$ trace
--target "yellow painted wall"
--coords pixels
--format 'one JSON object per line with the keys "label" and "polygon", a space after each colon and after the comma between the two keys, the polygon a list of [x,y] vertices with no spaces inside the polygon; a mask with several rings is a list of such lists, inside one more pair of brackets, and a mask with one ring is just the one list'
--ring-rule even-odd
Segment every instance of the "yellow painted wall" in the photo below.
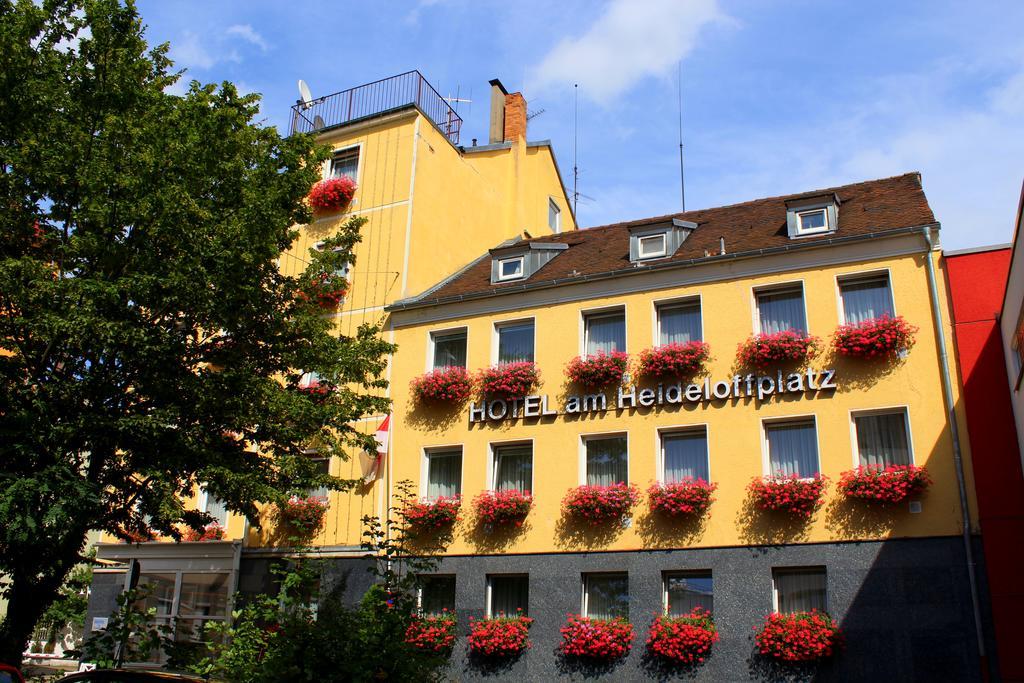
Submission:
{"label": "yellow painted wall", "polygon": [[[412,480],[420,491],[423,450],[434,446],[463,445],[463,516],[448,551],[453,554],[492,552],[548,552],[587,549],[630,549],[656,547],[715,546],[957,534],[960,530],[960,516],[951,445],[947,427],[923,253],[888,259],[578,301],[434,323],[402,326],[411,315],[395,312],[396,340],[401,349],[393,368],[395,419],[392,449],[395,460],[394,481]],[[704,338],[712,347],[711,379],[732,378],[736,345],[754,331],[752,287],[803,280],[810,332],[828,342],[840,321],[836,275],[889,268],[897,313],[919,327],[918,342],[905,360],[887,373],[868,363],[834,358],[830,350],[810,364],[812,368],[835,367],[840,390],[797,398],[793,394],[761,404],[744,399],[635,411],[614,411],[582,418],[559,416],[552,421],[491,423],[469,427],[467,406],[456,411],[426,410],[414,406],[407,388],[409,379],[424,372],[429,331],[463,325],[468,328],[468,364],[471,371],[491,363],[494,321],[534,317],[536,358],[544,383],[538,393],[549,395],[552,409],[566,390],[563,367],[581,351],[581,310],[624,304],[627,318],[627,349],[632,355],[654,344],[653,300],[698,295],[702,297]],[[711,476],[720,486],[706,523],[679,527],[651,520],[644,500],[635,511],[632,527],[604,535],[562,522],[560,501],[569,489],[583,483],[580,434],[625,433],[629,438],[629,481],[645,489],[656,480],[657,428],[707,425]],[[834,492],[840,473],[856,466],[850,412],[891,406],[908,406],[915,464],[926,465],[936,482],[923,500],[923,513],[911,514],[905,504],[890,510],[862,513]],[[746,487],[753,477],[764,474],[761,419],[816,415],[821,472],[831,479],[825,505],[809,524],[780,524],[750,510]],[[473,526],[470,500],[489,485],[486,478],[489,444],[521,440],[534,441],[534,507],[521,533],[491,536]],[[960,417],[966,471],[971,472],[965,426]],[[952,349],[948,313],[944,313],[947,342]]]}

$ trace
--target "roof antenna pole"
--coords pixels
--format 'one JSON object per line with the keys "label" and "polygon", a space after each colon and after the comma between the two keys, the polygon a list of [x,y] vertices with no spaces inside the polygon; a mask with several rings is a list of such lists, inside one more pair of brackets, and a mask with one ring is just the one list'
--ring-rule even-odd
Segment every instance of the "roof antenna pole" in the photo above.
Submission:
{"label": "roof antenna pole", "polygon": [[684,159],[682,123],[682,88],[681,65],[681,59],[678,63],[678,88],[679,144],[681,196],[681,201],[682,211],[686,212],[685,193]]}
{"label": "roof antenna pole", "polygon": [[574,83],[574,135],[573,158],[573,216],[577,217],[577,207],[579,195],[577,186],[578,182],[577,150],[578,146],[578,83]]}

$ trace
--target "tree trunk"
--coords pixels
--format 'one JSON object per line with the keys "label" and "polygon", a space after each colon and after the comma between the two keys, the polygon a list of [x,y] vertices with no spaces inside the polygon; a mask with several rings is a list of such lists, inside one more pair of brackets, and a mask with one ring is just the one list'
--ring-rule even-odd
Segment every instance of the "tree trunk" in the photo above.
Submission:
{"label": "tree trunk", "polygon": [[14,576],[11,586],[6,616],[0,624],[0,662],[20,666],[23,655],[28,646],[37,621],[45,611],[50,601],[45,601],[38,587]]}

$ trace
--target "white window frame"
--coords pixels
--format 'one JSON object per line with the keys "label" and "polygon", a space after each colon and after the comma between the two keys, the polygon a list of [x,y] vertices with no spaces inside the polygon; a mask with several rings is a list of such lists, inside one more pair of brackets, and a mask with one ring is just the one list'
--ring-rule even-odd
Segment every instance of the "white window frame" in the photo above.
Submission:
{"label": "white window frame", "polygon": [[[815,444],[817,463],[817,472],[819,476],[823,474],[822,469],[820,439],[820,432],[817,425],[816,414],[798,415],[767,418],[761,419],[762,470],[763,476],[770,476],[774,473],[771,468],[769,446],[767,434],[769,426],[782,425],[793,423],[797,424],[809,422],[813,423],[815,434]],[[801,481],[810,481],[814,477],[802,477]]]}
{"label": "white window frame", "polygon": [[[498,281],[507,281],[523,279],[525,276],[525,255],[520,255],[504,258],[497,259],[497,274],[496,276]],[[503,266],[508,263],[518,262],[519,266],[519,272],[513,275],[505,275],[503,271]]]}
{"label": "white window frame", "polygon": [[[553,197],[549,196],[548,207],[548,224],[553,233],[557,234],[561,232],[561,208]],[[552,206],[555,211],[555,225],[552,227],[550,220]]]}
{"label": "white window frame", "polygon": [[528,323],[533,325],[533,348],[534,362],[536,362],[537,348],[537,329],[535,317],[516,318],[497,321],[492,324],[492,337],[491,366],[497,365],[499,361],[500,341],[500,332],[501,328],[527,324]]}
{"label": "white window frame", "polygon": [[703,432],[707,446],[707,457],[708,481],[712,482],[710,428],[708,422],[695,424],[655,427],[655,458],[657,482],[661,484],[666,483],[664,468],[665,464],[665,456],[663,442],[663,436]]}
{"label": "white window frame", "polygon": [[[667,256],[667,236],[665,232],[652,234],[637,236],[637,256],[638,260],[648,260]],[[660,240],[661,244],[660,249],[652,253],[645,253],[644,247],[645,241],[656,240]]]}
{"label": "white window frame", "polygon": [[[815,235],[830,232],[832,228],[830,224],[828,207],[824,206],[803,209],[795,211],[796,223],[796,228],[795,235],[800,236]],[[807,229],[803,228],[803,217],[808,215],[821,213],[824,218],[824,222],[823,227]]]}
{"label": "white window frame", "polygon": [[[528,591],[528,602],[529,600],[529,573],[499,573],[495,574],[488,574],[486,577],[485,613],[487,618],[493,618],[494,614],[492,605],[493,591],[493,580],[496,578],[520,578],[524,577],[527,579]],[[529,613],[528,604],[527,608],[523,613]],[[505,614],[508,618],[516,615]]]}
{"label": "white window frame", "polygon": [[428,340],[425,366],[427,373],[439,368],[434,367],[435,347],[436,337],[451,335],[458,332],[464,332],[466,340],[466,366],[468,371],[469,363],[469,335],[467,326],[459,326],[455,327],[432,330],[428,331]]}
{"label": "white window frame", "polygon": [[699,311],[701,331],[701,341],[703,341],[705,329],[703,313],[703,303],[701,294],[696,294],[683,297],[656,300],[652,302],[652,345],[655,347],[662,346],[661,337],[661,310],[689,305],[696,304]]}
{"label": "white window frame", "polygon": [[759,311],[758,294],[768,295],[782,293],[799,288],[803,305],[805,322],[808,329],[804,330],[805,334],[811,335],[811,326],[807,306],[807,290],[803,278],[779,283],[753,286],[751,290],[752,312],[752,321],[754,334],[762,334]]}
{"label": "white window frame", "polygon": [[[357,188],[361,186],[364,156],[363,151],[363,142],[343,146],[332,150],[331,155],[326,161],[323,168],[323,180],[333,178],[332,172],[335,156],[348,152],[354,149],[358,150],[358,154],[355,178]],[[352,202],[355,203],[355,198]]]}
{"label": "white window frame", "polygon": [[[207,508],[209,504],[210,495],[211,495],[205,486],[201,486],[200,491],[199,510],[205,513],[208,513]],[[230,520],[232,513],[231,511],[225,508],[225,522],[224,524],[225,530]]]}
{"label": "white window frame", "polygon": [[611,570],[607,571],[583,572],[581,575],[581,616],[585,617],[589,617],[589,606],[588,579],[592,577],[601,576],[612,576],[625,575],[627,582],[627,596],[631,598],[630,589],[630,581],[628,569],[619,571]]}
{"label": "white window frame", "polygon": [[850,284],[884,278],[887,280],[890,297],[890,301],[894,316],[898,315],[890,268],[883,268],[874,270],[835,274],[835,293],[837,302],[838,318],[839,325],[846,324],[845,308],[842,296],[842,285]]}
{"label": "white window frame", "polygon": [[712,569],[705,569],[696,568],[692,569],[668,570],[662,571],[662,614],[668,615],[669,604],[668,589],[669,579],[673,577],[684,577],[690,575],[705,574],[710,575],[712,582],[712,614],[714,611],[713,605],[714,601],[715,584],[714,573]]}
{"label": "white window frame", "polygon": [[629,345],[628,342],[629,319],[626,306],[622,304],[617,304],[603,307],[580,310],[579,325],[580,357],[587,357],[587,351],[589,335],[587,322],[589,318],[615,315],[621,313],[624,321],[625,336],[627,349],[620,349],[626,353]]}
{"label": "white window frame", "polygon": [[502,447],[509,446],[522,446],[529,445],[531,449],[531,473],[530,486],[529,490],[532,497],[536,499],[537,493],[535,486],[536,481],[535,470],[536,461],[535,460],[536,450],[533,437],[526,439],[518,439],[505,441],[489,442],[488,447],[487,476],[487,491],[496,491],[496,460],[497,450]]}
{"label": "white window frame", "polygon": [[910,465],[916,465],[916,460],[908,404],[866,409],[856,409],[849,411],[849,416],[852,462],[854,469],[860,465],[856,423],[856,418],[875,415],[884,415],[902,413],[904,420],[904,426],[907,437]]}
{"label": "white window frame", "polygon": [[587,441],[594,440],[594,441],[611,438],[625,437],[626,443],[627,477],[626,483],[628,484],[632,481],[631,476],[630,440],[628,431],[612,431],[608,432],[600,432],[580,434],[578,442],[578,480],[580,486],[587,484]]}
{"label": "white window frame", "polygon": [[776,578],[777,574],[794,574],[815,572],[819,572],[823,574],[825,578],[825,611],[827,614],[830,604],[830,598],[828,586],[828,571],[826,565],[809,565],[807,566],[792,566],[772,567],[772,608],[774,613],[779,613],[779,590]]}
{"label": "white window frame", "polygon": [[460,470],[460,491],[459,495],[461,495],[465,476],[465,451],[464,444],[438,445],[429,446],[421,448],[421,459],[419,497],[422,499],[428,499],[429,477],[429,465],[431,456],[437,454],[442,454],[458,450],[461,457]]}

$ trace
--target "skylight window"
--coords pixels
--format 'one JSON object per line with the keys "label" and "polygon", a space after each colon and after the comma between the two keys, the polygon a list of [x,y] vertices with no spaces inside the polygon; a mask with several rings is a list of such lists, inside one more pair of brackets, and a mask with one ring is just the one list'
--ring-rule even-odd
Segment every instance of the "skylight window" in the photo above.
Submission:
{"label": "skylight window", "polygon": [[639,259],[646,259],[666,256],[667,251],[666,234],[659,234],[639,237],[638,241]]}
{"label": "skylight window", "polygon": [[501,259],[498,262],[498,280],[502,281],[518,279],[522,278],[524,274],[524,255],[511,258]]}

